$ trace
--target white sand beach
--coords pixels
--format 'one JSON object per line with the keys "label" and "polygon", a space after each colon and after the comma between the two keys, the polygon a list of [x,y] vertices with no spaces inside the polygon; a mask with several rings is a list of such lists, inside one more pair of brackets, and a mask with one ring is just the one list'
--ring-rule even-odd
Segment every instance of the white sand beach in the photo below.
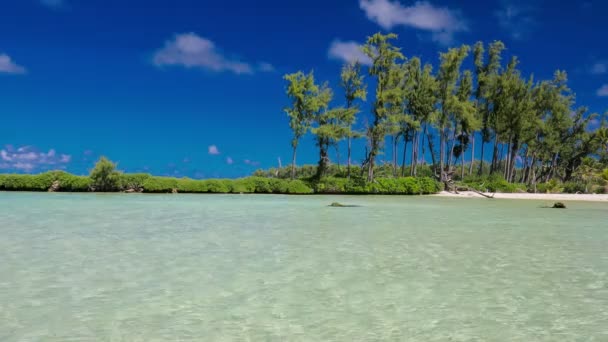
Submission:
{"label": "white sand beach", "polygon": [[[608,202],[608,194],[561,194],[539,193],[495,193],[493,198],[500,199],[524,199],[537,200],[560,201],[585,201],[604,202]],[[471,191],[462,191],[457,194],[451,192],[443,191],[433,196],[445,197],[464,198],[484,198],[483,196]],[[488,195],[493,195],[490,193],[485,193]]]}

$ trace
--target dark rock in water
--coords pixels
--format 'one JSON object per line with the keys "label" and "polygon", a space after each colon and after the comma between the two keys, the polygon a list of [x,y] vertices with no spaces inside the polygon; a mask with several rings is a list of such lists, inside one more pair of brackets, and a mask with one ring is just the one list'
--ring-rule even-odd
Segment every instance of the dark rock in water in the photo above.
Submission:
{"label": "dark rock in water", "polygon": [[60,188],[60,182],[57,180],[55,180],[50,187],[49,186],[48,192],[55,192],[59,190]]}
{"label": "dark rock in water", "polygon": [[356,205],[348,205],[342,204],[338,202],[334,202],[329,205],[331,207],[359,207]]}
{"label": "dark rock in water", "polygon": [[555,202],[552,207],[553,208],[565,209],[566,207],[564,203],[560,202]]}

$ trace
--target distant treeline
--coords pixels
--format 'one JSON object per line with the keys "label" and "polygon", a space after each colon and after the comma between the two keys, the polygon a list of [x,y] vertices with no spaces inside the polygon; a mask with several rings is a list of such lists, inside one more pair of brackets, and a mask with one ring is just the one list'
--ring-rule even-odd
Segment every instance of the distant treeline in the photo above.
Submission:
{"label": "distant treeline", "polygon": [[350,179],[327,177],[322,180],[286,179],[255,176],[237,179],[212,179],[198,180],[186,178],[159,177],[146,174],[129,174],[118,172],[114,163],[102,157],[97,163],[89,176],[76,176],[63,171],[52,171],[34,175],[25,174],[6,174],[0,175],[0,191],[46,191],[69,192],[132,192],[155,193],[260,193],[293,194],[398,194],[409,195],[438,193],[441,189],[440,184],[432,178],[426,177],[412,177],[379,179],[374,183]]}
{"label": "distant treeline", "polygon": [[[481,41],[473,46],[464,45],[439,54],[439,64],[437,68],[417,57],[407,57],[393,43],[397,35],[376,33],[360,48],[367,57],[366,66],[357,62],[344,64],[340,76],[340,88],[344,97],[335,105],[334,93],[327,82],[317,82],[313,73],[297,72],[285,75],[290,106],[285,109],[293,135],[291,143],[293,151],[290,178],[297,178],[296,153],[301,137],[311,133],[320,154],[314,177],[321,179],[331,173],[329,151],[334,148],[339,163],[339,146],[347,145],[345,178],[363,171],[366,181],[373,183],[377,176],[379,157],[387,144],[391,145],[390,176],[418,176],[423,165],[430,165],[433,176],[448,184],[452,175],[463,180],[467,177],[500,177],[508,183],[522,183],[531,188],[548,182],[588,184],[590,178],[597,177],[608,167],[608,128],[605,115],[588,112],[587,108],[576,106],[574,92],[568,87],[566,72],[557,70],[551,80],[539,80],[521,73],[517,56],[503,63],[504,44],[497,40],[485,46]],[[361,168],[354,170],[351,164],[352,139],[365,138],[367,143]],[[361,104],[369,99],[371,114],[360,113]],[[463,63],[472,54],[472,70],[461,70]],[[368,92],[368,79],[376,89]]]}

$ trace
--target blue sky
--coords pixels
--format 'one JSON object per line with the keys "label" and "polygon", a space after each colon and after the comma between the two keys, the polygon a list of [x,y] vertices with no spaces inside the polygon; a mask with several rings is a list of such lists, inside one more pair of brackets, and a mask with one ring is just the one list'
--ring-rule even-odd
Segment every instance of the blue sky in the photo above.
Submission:
{"label": "blue sky", "polygon": [[[439,52],[455,45],[502,39],[508,47],[506,55],[518,55],[524,74],[534,73],[536,79],[551,77],[555,69],[566,70],[579,104],[601,113],[608,109],[608,47],[606,43],[608,3],[604,1],[475,1],[398,1],[386,0],[284,1],[272,0],[219,2],[186,0],[0,0],[0,172],[36,172],[59,167],[78,174],[86,174],[100,154],[119,162],[119,169],[130,172],[143,171],[163,175],[202,177],[239,177],[261,167],[276,166],[279,156],[286,165],[291,157],[290,143],[291,135],[283,108],[288,105],[282,74],[314,69],[316,77],[336,87],[342,61],[358,57],[357,45],[374,32],[396,32],[406,57],[418,56],[436,66]],[[298,163],[316,163],[317,153],[310,136],[301,141]],[[363,142],[356,144],[353,159],[362,159]],[[340,91],[336,90],[335,106],[342,104]]]}

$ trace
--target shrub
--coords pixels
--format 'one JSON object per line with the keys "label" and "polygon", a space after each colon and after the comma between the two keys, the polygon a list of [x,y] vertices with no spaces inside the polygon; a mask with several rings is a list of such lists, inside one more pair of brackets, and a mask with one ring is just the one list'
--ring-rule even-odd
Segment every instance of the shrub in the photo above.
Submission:
{"label": "shrub", "polygon": [[54,181],[50,173],[44,173],[37,175],[24,175],[16,174],[2,175],[0,182],[0,189],[8,191],[47,191],[50,187]]}
{"label": "shrub", "polygon": [[151,175],[142,173],[136,173],[134,174],[120,174],[119,179],[119,185],[120,189],[125,190],[132,189],[137,190],[143,188],[145,181],[151,177]]}
{"label": "shrub", "polygon": [[177,179],[173,178],[165,177],[156,177],[152,176],[143,181],[143,186],[144,192],[155,193],[164,193],[171,192],[177,188]]}
{"label": "shrub", "polygon": [[196,180],[188,178],[184,178],[175,180],[176,184],[176,188],[178,192],[183,193],[204,193],[208,191],[208,187],[205,181],[201,180]]}
{"label": "shrub", "polygon": [[465,177],[463,181],[466,185],[479,191],[487,192],[502,192],[506,193],[519,192],[523,192],[527,191],[527,185],[520,183],[510,183],[506,181],[503,177],[497,174],[486,176],[478,177],[480,176],[469,176]]}
{"label": "shrub", "polygon": [[379,178],[373,183],[369,184],[359,179],[348,179],[328,177],[323,179],[316,184],[315,189],[317,193],[336,193],[357,194],[364,193],[387,194],[405,194],[409,195],[416,194],[428,194],[437,193],[440,189],[440,184],[431,178],[425,177]]}
{"label": "shrub", "polygon": [[287,181],[285,184],[285,189],[284,193],[293,194],[308,194],[313,193],[313,189],[307,185],[307,184],[300,180],[290,180],[292,181]]}
{"label": "shrub", "polygon": [[563,192],[570,193],[583,193],[587,192],[586,187],[584,184],[577,182],[567,182],[563,184]]}
{"label": "shrub", "polygon": [[116,169],[116,164],[112,162],[105,157],[102,156],[98,161],[95,166],[91,171],[90,176],[94,190],[103,192],[108,191],[114,191],[120,188],[120,173]]}
{"label": "shrub", "polygon": [[230,180],[210,179],[204,181],[207,188],[207,192],[214,193],[229,193],[231,189],[226,181],[230,182],[228,181]]}

